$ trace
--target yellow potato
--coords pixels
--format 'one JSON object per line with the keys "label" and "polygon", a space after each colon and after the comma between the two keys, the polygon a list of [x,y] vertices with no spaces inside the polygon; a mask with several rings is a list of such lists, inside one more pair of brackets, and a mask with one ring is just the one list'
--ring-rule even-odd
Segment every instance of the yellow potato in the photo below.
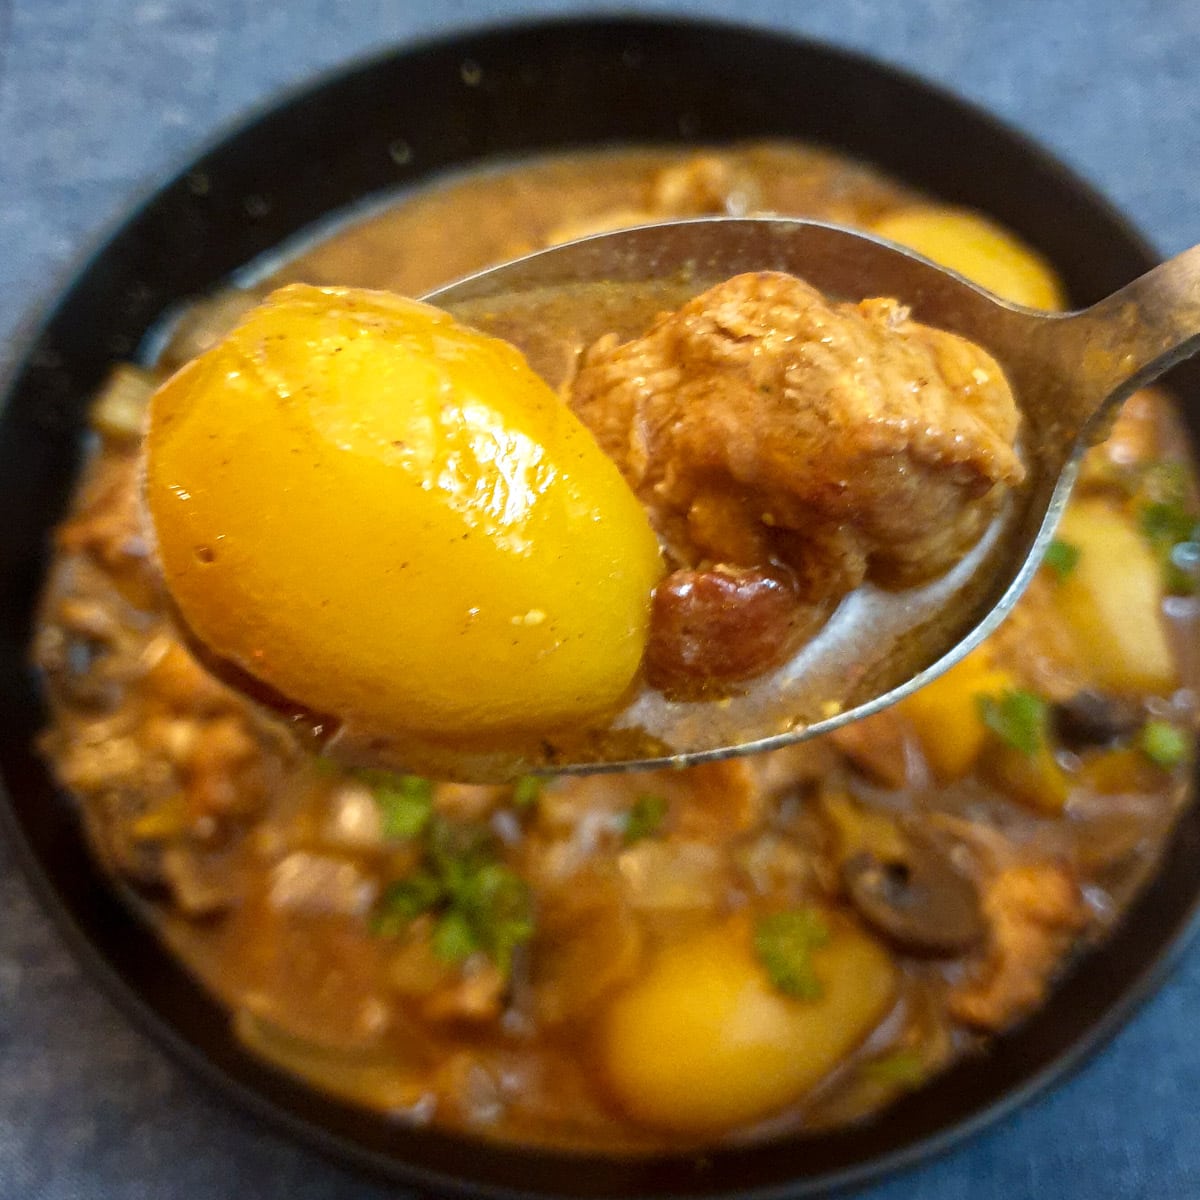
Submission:
{"label": "yellow potato", "polygon": [[687,1133],[712,1132],[764,1118],[802,1097],[868,1035],[890,1007],[896,987],[895,970],[886,952],[867,935],[830,917],[831,938],[813,953],[814,970],[824,989],[819,1000],[793,999],[774,989],[753,951],[751,922],[741,917],[660,951],[645,975],[611,1004],[601,1027],[601,1060],[611,1095],[628,1114],[650,1126]]}
{"label": "yellow potato", "polygon": [[869,853],[884,861],[904,861],[907,856],[908,843],[894,819],[882,812],[864,807],[842,791],[822,792],[819,801],[820,807],[832,828],[836,843],[836,858],[839,865],[858,854]]}
{"label": "yellow potato", "polygon": [[1057,535],[1080,550],[1076,566],[1056,589],[1055,601],[1069,622],[1081,655],[1098,686],[1122,690],[1168,691],[1176,685],[1177,675],[1162,615],[1163,584],[1161,566],[1126,514],[1099,498],[1075,500],[1065,511]]}
{"label": "yellow potato", "polygon": [[1042,257],[1011,234],[978,213],[950,207],[928,205],[895,211],[884,216],[873,225],[872,232],[908,247],[939,264],[954,270],[1004,299],[1035,308],[1055,310],[1065,307],[1065,296],[1054,272]]}
{"label": "yellow potato", "polygon": [[939,677],[899,703],[898,710],[908,718],[915,729],[926,757],[938,778],[948,780],[960,777],[971,769],[987,741],[988,732],[980,713],[978,696],[1002,694],[1019,686],[1017,679],[1009,670],[996,664],[990,644],[985,643]]}
{"label": "yellow potato", "polygon": [[347,717],[361,729],[458,738],[553,727],[614,706],[635,675],[644,646],[651,590],[663,569],[655,537],[637,499],[590,434],[512,346],[467,329],[434,308],[383,293],[293,285],[274,294],[214,348],[170,378],[151,401],[145,490],[168,588],[188,626],[207,646],[285,695],[315,711]]}
{"label": "yellow potato", "polygon": [[1051,746],[1043,743],[1031,755],[994,738],[980,762],[981,772],[1015,800],[1032,808],[1051,815],[1061,813],[1070,796],[1071,780],[1057,761]]}

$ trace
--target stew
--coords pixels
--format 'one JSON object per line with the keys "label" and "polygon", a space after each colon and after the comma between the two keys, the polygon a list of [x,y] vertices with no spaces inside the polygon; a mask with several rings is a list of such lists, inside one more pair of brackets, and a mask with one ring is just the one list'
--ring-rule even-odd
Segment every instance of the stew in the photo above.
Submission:
{"label": "stew", "polygon": [[[630,1153],[862,1120],[1037,1007],[1073,954],[1104,933],[1149,873],[1187,793],[1196,714],[1195,494],[1169,399],[1152,390],[1131,399],[1107,442],[1092,451],[1052,552],[1017,611],[993,637],[948,674],[892,709],[814,743],[686,771],[469,785],[332,765],[198,662],[173,623],[140,511],[139,470],[145,401],[168,372],[213,344],[263,292],[252,288],[198,303],[177,325],[153,367],[120,366],[92,410],[97,444],[72,511],[62,526],[35,647],[54,713],[43,747],[63,785],[77,797],[95,853],[127,891],[129,902],[228,1007],[238,1035],[261,1057],[325,1090],[404,1119],[516,1142]],[[279,265],[270,281],[380,287],[411,295],[488,263],[586,230],[680,213],[775,211],[890,231],[1033,304],[1061,304],[1057,282],[1036,256],[981,218],[947,209],[826,151],[770,144],[704,152],[629,150],[549,158],[449,179],[330,235]]]}

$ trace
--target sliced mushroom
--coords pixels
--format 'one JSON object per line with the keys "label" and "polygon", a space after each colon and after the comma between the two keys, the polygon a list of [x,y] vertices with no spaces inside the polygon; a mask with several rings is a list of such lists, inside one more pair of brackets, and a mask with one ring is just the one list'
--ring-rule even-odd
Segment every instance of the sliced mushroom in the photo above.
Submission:
{"label": "sliced mushroom", "polygon": [[866,850],[854,854],[843,863],[842,879],[850,900],[864,920],[901,950],[914,955],[946,958],[969,950],[981,942],[987,930],[975,884],[955,868],[941,848],[928,839],[909,836],[903,853],[893,853],[883,856]]}
{"label": "sliced mushroom", "polygon": [[1053,705],[1052,722],[1055,735],[1062,744],[1072,749],[1108,746],[1132,736],[1142,724],[1143,715],[1140,705],[1126,698],[1091,689],[1083,689],[1068,699]]}

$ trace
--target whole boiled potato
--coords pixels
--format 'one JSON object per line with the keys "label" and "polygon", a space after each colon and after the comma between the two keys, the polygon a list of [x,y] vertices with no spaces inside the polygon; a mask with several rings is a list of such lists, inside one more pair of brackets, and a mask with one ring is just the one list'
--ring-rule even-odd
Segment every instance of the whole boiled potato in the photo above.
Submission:
{"label": "whole boiled potato", "polygon": [[939,205],[923,205],[894,211],[874,222],[871,231],[911,249],[941,265],[955,271],[1006,300],[1043,310],[1058,310],[1065,306],[1065,295],[1054,271],[1038,253],[989,219],[974,211]]}
{"label": "whole boiled potato", "polygon": [[293,285],[274,293],[215,347],[176,373],[152,399],[147,444],[146,495],[167,587],[186,625],[206,647],[310,711],[343,717],[360,729],[459,739],[552,728],[616,706],[637,671],[646,636],[651,591],[663,569],[655,536],[634,495],[582,424],[511,345],[470,330],[431,306],[379,292]]}
{"label": "whole boiled potato", "polygon": [[777,990],[754,953],[751,923],[741,916],[660,950],[643,975],[614,1000],[600,1025],[600,1060],[610,1092],[623,1111],[650,1126],[685,1133],[712,1133],[768,1117],[801,1098],[863,1041],[891,1007],[897,986],[896,972],[888,953],[866,933],[829,916],[829,942],[812,951],[812,967],[820,986],[820,995],[799,999]]}

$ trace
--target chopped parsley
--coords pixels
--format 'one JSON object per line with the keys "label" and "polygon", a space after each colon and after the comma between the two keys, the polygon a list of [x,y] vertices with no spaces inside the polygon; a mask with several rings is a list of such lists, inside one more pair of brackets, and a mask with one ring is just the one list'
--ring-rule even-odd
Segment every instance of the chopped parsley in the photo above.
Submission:
{"label": "chopped parsley", "polygon": [[1173,723],[1159,719],[1151,719],[1146,722],[1139,734],[1139,747],[1145,756],[1156,765],[1165,769],[1173,768],[1185,760],[1189,752],[1190,736],[1186,731]]}
{"label": "chopped parsley", "polygon": [[423,862],[417,870],[386,888],[379,902],[372,925],[374,931],[384,936],[400,935],[415,918],[427,914],[434,918],[432,944],[435,954],[446,963],[459,963],[476,953],[486,954],[506,976],[510,972],[514,951],[530,939],[534,931],[532,899],[528,887],[516,873],[497,859],[495,842],[483,828],[453,824],[435,816],[427,821]]}
{"label": "chopped parsley", "polygon": [[513,786],[511,802],[516,809],[525,810],[533,808],[539,802],[544,786],[544,780],[537,776],[528,775],[519,778]]}
{"label": "chopped parsley", "polygon": [[645,793],[638,796],[626,815],[623,831],[623,837],[626,844],[631,844],[651,836],[658,832],[666,816],[669,802],[663,797],[657,794]]}
{"label": "chopped parsley", "polygon": [[394,774],[383,772],[366,772],[361,777],[372,789],[375,800],[381,811],[384,837],[390,840],[412,839],[422,833],[430,821],[433,811],[433,783],[419,776]]}
{"label": "chopped parsley", "polygon": [[791,997],[808,1000],[820,999],[824,991],[813,967],[812,951],[827,944],[830,937],[828,925],[816,910],[805,906],[768,915],[757,921],[753,942],[755,953],[766,970],[772,984],[780,991]]}
{"label": "chopped parsley", "polygon": [[409,876],[391,883],[383,892],[372,922],[373,931],[384,936],[394,936],[400,934],[412,920],[436,907],[442,900],[445,894],[442,881],[428,870],[421,870]]}
{"label": "chopped parsley", "polygon": [[432,947],[436,956],[444,962],[454,964],[462,962],[482,948],[466,914],[451,908],[439,918],[435,926],[432,941]]}
{"label": "chopped parsley", "polygon": [[1069,577],[1077,566],[1081,552],[1078,546],[1070,542],[1060,539],[1053,539],[1048,546],[1043,560],[1046,567],[1050,569],[1060,582]]}
{"label": "chopped parsley", "polygon": [[462,932],[447,950],[445,943],[440,946],[435,934],[435,951],[449,961],[458,961],[472,953],[481,951],[490,957],[504,975],[510,972],[514,952],[532,937],[534,930],[531,896],[525,883],[509,867],[493,862],[464,877],[451,896],[452,906],[442,921],[452,920],[461,925]]}
{"label": "chopped parsley", "polygon": [[1003,692],[996,696],[984,694],[976,697],[981,718],[985,726],[993,732],[1006,744],[1031,757],[1044,746],[1048,710],[1046,702],[1033,692],[1017,689]]}
{"label": "chopped parsley", "polygon": [[914,1088],[923,1083],[926,1076],[926,1067],[923,1059],[919,1052],[913,1049],[901,1049],[867,1062],[861,1068],[863,1075],[872,1080],[883,1084],[908,1088]]}

